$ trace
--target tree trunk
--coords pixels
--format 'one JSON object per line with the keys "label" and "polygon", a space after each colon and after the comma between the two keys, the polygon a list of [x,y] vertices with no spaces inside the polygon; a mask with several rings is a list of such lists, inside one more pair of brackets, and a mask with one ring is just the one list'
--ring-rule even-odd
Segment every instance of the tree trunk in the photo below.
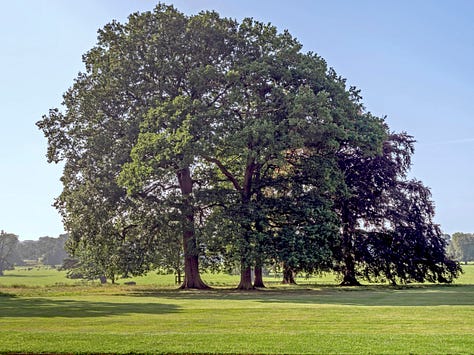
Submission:
{"label": "tree trunk", "polygon": [[191,177],[190,170],[188,167],[181,169],[177,172],[178,179],[183,198],[182,212],[183,218],[182,224],[183,226],[183,240],[184,262],[184,281],[180,288],[181,289],[187,289],[191,288],[196,289],[206,289],[210,288],[201,279],[199,271],[199,260],[197,244],[194,227],[194,212],[191,200],[192,187],[193,183]]}
{"label": "tree trunk", "polygon": [[[250,238],[249,234],[252,228],[250,222],[244,221],[242,225],[243,227],[242,244],[240,249],[241,265],[241,275],[240,282],[237,289],[242,290],[250,290],[254,289],[252,282],[252,274],[250,256],[251,258],[251,251]],[[246,216],[251,221],[249,208],[251,193],[252,179],[255,166],[254,163],[254,158],[249,157],[244,177],[243,187],[241,192],[242,206]]]}
{"label": "tree trunk", "polygon": [[255,274],[254,283],[254,287],[262,288],[266,288],[265,287],[263,280],[263,274],[262,265],[259,263],[257,263],[254,270],[254,276]]}
{"label": "tree trunk", "polygon": [[252,282],[251,276],[252,276],[251,268],[250,266],[246,266],[246,262],[242,261],[241,266],[241,275],[240,282],[237,288],[237,289],[242,290],[250,290],[254,289],[254,285],[253,287]]}
{"label": "tree trunk", "polygon": [[355,264],[354,259],[352,255],[352,253],[347,247],[343,249],[344,251],[344,265],[342,271],[343,275],[343,279],[340,285],[343,286],[359,286],[361,285],[357,279],[356,277]]}
{"label": "tree trunk", "polygon": [[176,271],[176,278],[175,283],[177,284],[181,284],[183,280],[182,279],[181,269],[180,271],[179,267]]}
{"label": "tree trunk", "polygon": [[286,264],[284,264],[283,267],[283,277],[282,284],[296,284],[296,282],[294,278],[294,272],[291,267],[290,267]]}
{"label": "tree trunk", "polygon": [[[263,249],[264,241],[261,240],[261,236],[257,240],[257,249],[255,265],[254,272],[254,287],[265,288],[263,280]],[[262,218],[258,218],[255,225],[256,230],[259,236],[264,235],[264,230]],[[261,193],[257,193],[257,200],[260,202],[262,198]],[[258,174],[258,181],[260,178]]]}
{"label": "tree trunk", "polygon": [[340,285],[343,286],[359,286],[361,285],[359,281],[357,279],[355,275],[355,271],[346,268],[343,273],[343,280]]}
{"label": "tree trunk", "polygon": [[[241,265],[240,282],[236,289],[243,290],[250,290],[254,288],[252,281],[252,274],[250,258],[250,247],[247,233],[245,232],[241,242],[242,244],[240,252],[241,259],[240,263]],[[251,228],[248,225],[247,228]]]}
{"label": "tree trunk", "polygon": [[342,256],[344,264],[342,268],[343,279],[340,285],[343,286],[360,286],[360,284],[356,277],[355,264],[354,256],[353,255],[354,249],[352,236],[354,235],[354,223],[349,216],[351,215],[347,210],[343,210],[343,222],[344,224],[342,234]]}
{"label": "tree trunk", "polygon": [[180,289],[209,289],[210,287],[203,282],[200,276],[198,262],[198,255],[189,255],[186,257],[185,255],[184,278],[183,284],[180,287]]}

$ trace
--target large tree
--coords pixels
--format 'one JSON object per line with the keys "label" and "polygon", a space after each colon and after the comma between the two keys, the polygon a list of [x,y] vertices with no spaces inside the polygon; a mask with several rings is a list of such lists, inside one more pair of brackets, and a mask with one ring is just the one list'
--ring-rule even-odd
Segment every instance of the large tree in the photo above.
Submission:
{"label": "large tree", "polygon": [[[87,67],[64,96],[65,111],[54,109],[38,123],[48,139],[48,159],[52,162],[64,161],[63,191],[56,203],[63,216],[66,228],[70,233],[70,251],[89,256],[107,253],[107,272],[112,275],[141,273],[157,265],[179,269],[177,239],[181,239],[185,270],[184,288],[206,288],[199,274],[199,257],[205,249],[219,262],[224,258],[228,264],[240,263],[241,276],[239,289],[252,289],[251,268],[255,267],[258,285],[262,287],[261,268],[265,262],[279,262],[296,271],[314,271],[328,266],[333,252],[346,284],[356,283],[356,267],[363,255],[357,248],[387,225],[387,217],[397,218],[391,206],[408,202],[408,194],[397,194],[408,183],[405,178],[413,143],[404,135],[389,136],[383,120],[365,112],[359,93],[328,67],[323,59],[312,53],[302,53],[300,44],[288,32],[278,33],[275,27],[246,19],[239,24],[209,11],[188,17],[170,6],[158,5],[153,12],[132,14],[126,24],[113,22],[100,31],[97,45],[83,57]],[[410,223],[407,215],[393,222],[391,233]],[[427,198],[420,207],[424,215],[431,215]],[[432,227],[431,218],[416,219]],[[415,227],[418,236],[422,224]],[[438,233],[432,229],[435,241]]]}
{"label": "large tree", "polygon": [[268,217],[269,229],[274,237],[268,241],[272,243],[273,253],[272,258],[282,266],[283,272],[283,283],[295,283],[294,274],[301,272],[311,273],[330,270],[333,258],[332,251],[338,242],[339,225],[333,204],[330,198],[338,189],[339,178],[332,159],[328,157],[318,157],[303,151],[288,153],[288,165],[282,173],[275,179],[273,192],[269,197],[269,210]]}
{"label": "large tree", "polygon": [[386,215],[382,224],[375,228],[363,231],[361,243],[357,245],[362,274],[367,280],[386,280],[392,284],[414,282],[435,282],[448,283],[458,276],[461,271],[459,264],[448,257],[446,251],[447,244],[438,225],[434,223],[434,205],[430,198],[432,193],[419,181],[415,180],[397,181],[396,186],[390,193],[391,204],[385,211]]}
{"label": "large tree", "polygon": [[371,157],[364,156],[355,151],[342,151],[338,156],[339,166],[344,176],[345,192],[337,195],[336,204],[341,222],[341,241],[339,249],[335,253],[337,257],[337,270],[342,276],[342,285],[359,285],[357,275],[369,279],[385,279],[392,283],[429,280],[442,282],[451,281],[459,271],[458,265],[446,257],[446,243],[438,227],[434,222],[434,206],[430,198],[430,192],[420,181],[406,179],[411,163],[411,157],[414,151],[414,138],[404,133],[400,134],[390,134],[384,144],[383,154]]}
{"label": "large tree", "polygon": [[385,198],[388,191],[394,188],[398,179],[405,176],[410,166],[411,156],[413,152],[413,138],[402,133],[401,135],[392,135],[385,141],[382,154],[367,158],[361,151],[351,149],[342,150],[337,154],[339,168],[343,177],[343,188],[336,196],[335,205],[340,217],[341,225],[341,239],[340,248],[336,254],[338,261],[338,270],[343,276],[342,285],[358,285],[356,274],[356,247],[359,242],[357,232],[362,223],[382,224],[385,216],[387,200]]}
{"label": "large tree", "polygon": [[[288,235],[301,233],[300,241],[306,240],[302,229],[290,227],[299,220],[296,214],[308,214],[305,223],[323,225],[330,222],[326,217],[327,213],[316,206],[322,195],[329,193],[324,187],[326,183],[315,183],[315,175],[327,177],[317,172],[301,174],[305,179],[296,182],[312,191],[306,195],[316,197],[311,214],[302,205],[298,212],[292,211],[289,204],[285,210],[263,205],[260,196],[280,194],[274,190],[282,186],[277,180],[285,173],[291,181],[295,172],[288,168],[294,155],[308,155],[299,159],[300,167],[295,171],[304,170],[304,163],[314,169],[325,169],[313,163],[319,159],[334,160],[335,153],[342,147],[353,147],[370,155],[379,151],[385,134],[379,119],[364,113],[356,90],[346,88],[345,81],[328,68],[324,60],[312,53],[306,54],[301,53],[301,45],[286,32],[279,34],[273,26],[246,19],[239,27],[239,47],[234,57],[234,66],[230,68],[228,78],[235,78],[225,93],[215,103],[215,121],[210,126],[215,133],[210,136],[208,155],[203,155],[204,163],[213,165],[216,170],[214,184],[219,190],[227,193],[222,204],[227,206],[225,211],[233,227],[229,229],[230,246],[241,265],[241,280],[238,287],[242,289],[252,288],[251,279],[251,266],[256,264],[257,271],[262,263],[262,246],[273,245],[271,239],[277,229]],[[275,225],[271,229],[267,220],[271,209],[287,217],[285,230]],[[321,254],[318,246],[313,245],[307,253]],[[311,238],[317,239],[316,227]],[[322,248],[327,242],[318,245]],[[293,195],[294,201],[299,197]]]}
{"label": "large tree", "polygon": [[[140,126],[147,117],[161,117],[181,103],[200,101],[204,106],[207,96],[214,95],[213,86],[203,78],[208,68],[217,67],[226,53],[226,31],[232,32],[233,21],[221,19],[213,12],[187,17],[172,7],[160,4],[151,12],[131,14],[126,24],[112,22],[99,31],[98,44],[84,56],[86,71],[81,73],[64,96],[64,111],[54,109],[38,123],[48,140],[48,158],[50,162],[64,161],[63,191],[55,204],[63,216],[65,225],[71,236],[70,248],[95,251],[98,245],[106,245],[116,258],[122,258],[136,252],[138,263],[132,270],[120,270],[141,272],[152,265],[156,255],[156,248],[174,226],[164,225],[161,214],[179,215],[185,256],[185,280],[183,287],[206,287],[199,276],[198,257],[194,228],[194,210],[192,198],[193,182],[191,175],[193,155],[185,141],[185,125],[187,117],[173,111],[156,129],[178,134],[171,137],[161,165],[167,178],[166,186],[160,184],[160,180],[144,178],[146,185],[138,186],[144,180],[129,182],[138,175],[127,171],[128,185],[137,187],[133,198],[128,197],[125,189],[116,183],[125,163],[129,162],[133,147],[142,145],[137,142]],[[165,192],[163,198],[169,200],[170,195],[176,196],[176,202],[163,205],[158,192],[161,187]],[[133,155],[140,155],[140,148],[135,148]],[[127,265],[120,261],[117,265]]]}

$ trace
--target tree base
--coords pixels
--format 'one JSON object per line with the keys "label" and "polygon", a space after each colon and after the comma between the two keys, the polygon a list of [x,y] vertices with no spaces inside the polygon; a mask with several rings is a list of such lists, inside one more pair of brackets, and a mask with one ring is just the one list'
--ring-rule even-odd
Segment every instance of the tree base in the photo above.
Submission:
{"label": "tree base", "polygon": [[240,282],[236,289],[239,290],[255,290],[255,286],[252,284],[251,279],[243,278]]}
{"label": "tree base", "polygon": [[184,281],[178,289],[182,290],[191,289],[208,290],[212,288],[205,283],[204,283],[200,277],[196,279],[192,279],[190,280],[186,278],[186,275]]}
{"label": "tree base", "polygon": [[211,287],[206,284],[202,282],[203,283],[197,284],[193,284],[191,285],[183,283],[178,289],[180,290],[193,289],[204,290],[208,290],[212,289]]}
{"label": "tree base", "polygon": [[294,272],[291,268],[286,265],[284,265],[283,274],[282,284],[289,284],[296,285],[295,277],[295,273]]}
{"label": "tree base", "polygon": [[345,275],[342,282],[341,282],[340,286],[361,286],[361,284],[354,276],[350,275]]}
{"label": "tree base", "polygon": [[237,290],[254,290],[255,288],[252,282],[251,272],[251,268],[247,266],[242,266],[241,271],[240,283],[237,287]]}

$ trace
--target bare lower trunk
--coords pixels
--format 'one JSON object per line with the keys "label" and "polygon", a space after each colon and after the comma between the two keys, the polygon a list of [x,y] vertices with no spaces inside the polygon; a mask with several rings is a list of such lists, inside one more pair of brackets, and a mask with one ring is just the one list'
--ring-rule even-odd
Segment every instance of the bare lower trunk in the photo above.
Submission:
{"label": "bare lower trunk", "polygon": [[262,266],[260,265],[256,265],[254,271],[255,278],[254,281],[254,287],[262,288],[266,288],[265,287],[263,280],[263,273]]}
{"label": "bare lower trunk", "polygon": [[200,276],[198,264],[198,256],[194,255],[189,256],[185,257],[185,264],[184,268],[185,270],[184,281],[180,288],[181,289],[209,289],[210,287],[203,282]]}
{"label": "bare lower trunk", "polygon": [[[257,252],[255,263],[254,274],[254,287],[265,288],[263,280],[263,260],[264,250],[263,246],[264,242],[262,242],[261,238],[257,238],[258,242],[257,243],[258,247]],[[264,235],[264,227],[262,218],[258,218],[256,222],[256,229],[259,235]],[[257,194],[257,199],[260,200],[261,198],[261,194]]]}
{"label": "bare lower trunk", "polygon": [[241,272],[240,282],[237,288],[237,289],[242,290],[250,290],[254,289],[254,286],[252,285],[252,281],[251,277],[252,275],[250,266],[246,266],[245,263],[242,263]]}
{"label": "bare lower trunk", "polygon": [[191,288],[196,289],[208,289],[209,287],[201,279],[199,271],[199,260],[197,244],[194,227],[194,213],[190,195],[192,192],[192,181],[189,168],[183,168],[177,172],[177,175],[181,191],[184,198],[183,201],[182,211],[183,219],[183,240],[184,262],[184,281],[180,288],[185,289]]}
{"label": "bare lower trunk", "polygon": [[343,286],[359,286],[361,285],[359,281],[357,279],[355,275],[355,272],[353,272],[347,271],[349,272],[345,272],[343,276],[343,279],[340,285]]}
{"label": "bare lower trunk", "polygon": [[176,270],[175,279],[175,284],[182,284],[183,280],[181,270],[179,269]]}
{"label": "bare lower trunk", "polygon": [[343,216],[345,223],[343,230],[342,239],[342,244],[343,260],[344,264],[342,270],[343,279],[340,285],[343,286],[360,286],[360,284],[356,277],[355,265],[354,254],[353,237],[354,233],[354,222],[349,218],[350,214],[344,209]]}
{"label": "bare lower trunk", "polygon": [[284,263],[283,270],[283,277],[282,284],[296,284],[295,278],[295,274],[292,268],[285,264]]}
{"label": "bare lower trunk", "polygon": [[[241,260],[241,273],[240,282],[237,289],[242,290],[249,290],[254,289],[252,282],[251,257],[251,249],[252,249],[250,241],[251,239],[249,234],[252,228],[250,223],[244,219],[242,226],[244,231],[242,237],[240,254]],[[247,161],[241,192],[241,202],[243,209],[245,212],[245,217],[248,217],[248,220],[252,220],[251,213],[249,208],[252,192],[253,175],[256,169],[255,158],[249,155]]]}
{"label": "bare lower trunk", "polygon": [[344,264],[342,272],[343,274],[343,279],[340,285],[343,286],[359,286],[361,285],[357,279],[356,277],[355,264],[354,259],[351,254],[350,252],[346,252],[346,254],[344,258]]}

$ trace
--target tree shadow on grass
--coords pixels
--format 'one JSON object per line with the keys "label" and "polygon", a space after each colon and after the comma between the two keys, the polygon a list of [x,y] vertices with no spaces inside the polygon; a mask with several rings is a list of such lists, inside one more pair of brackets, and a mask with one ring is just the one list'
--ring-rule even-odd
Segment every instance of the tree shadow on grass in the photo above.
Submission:
{"label": "tree shadow on grass", "polygon": [[43,298],[0,297],[0,319],[4,317],[43,317],[47,318],[60,317],[73,318],[96,317],[102,317],[131,314],[148,314],[152,315],[174,313],[179,312],[179,307],[173,304],[153,303],[126,303],[104,302],[66,300],[59,300]]}
{"label": "tree shadow on grass", "polygon": [[474,285],[434,285],[417,285],[398,287],[375,285],[356,287],[325,286],[319,287],[311,287],[301,286],[288,289],[276,288],[271,288],[252,291],[239,291],[232,289],[215,289],[207,291],[192,290],[188,291],[149,289],[140,289],[130,295],[139,297],[144,296],[171,299],[189,299],[215,301],[246,301],[244,300],[266,303],[282,303],[361,306],[464,306],[474,306]]}

